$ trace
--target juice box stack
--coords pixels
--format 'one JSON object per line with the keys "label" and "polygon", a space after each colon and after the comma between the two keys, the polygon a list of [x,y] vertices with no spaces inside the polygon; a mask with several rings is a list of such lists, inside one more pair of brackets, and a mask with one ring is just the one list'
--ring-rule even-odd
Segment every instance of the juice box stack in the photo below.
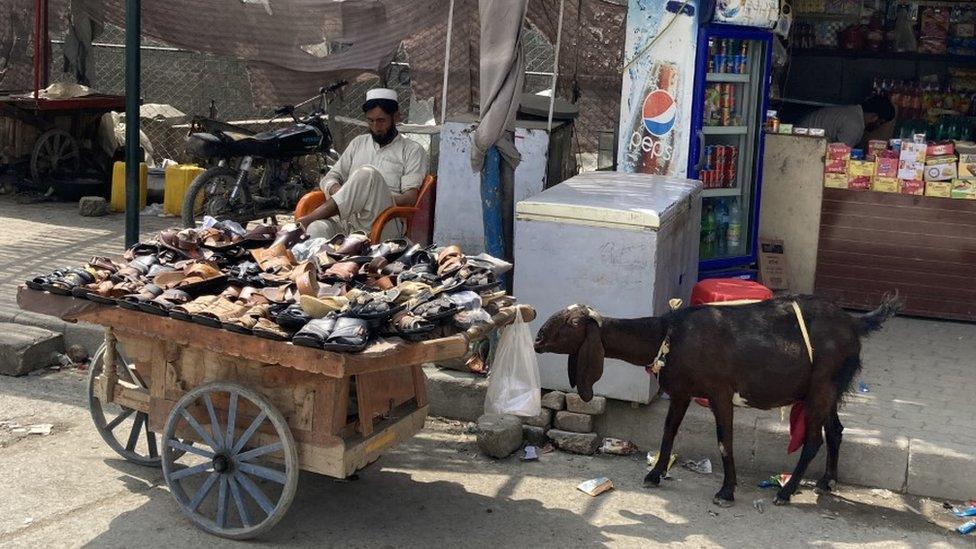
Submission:
{"label": "juice box stack", "polygon": [[889,141],[877,140],[869,141],[867,150],[853,149],[842,143],[828,144],[825,162],[824,185],[829,188],[921,195],[933,197],[976,200],[976,143],[963,141],[927,142],[924,134],[916,134],[912,140],[893,139]]}

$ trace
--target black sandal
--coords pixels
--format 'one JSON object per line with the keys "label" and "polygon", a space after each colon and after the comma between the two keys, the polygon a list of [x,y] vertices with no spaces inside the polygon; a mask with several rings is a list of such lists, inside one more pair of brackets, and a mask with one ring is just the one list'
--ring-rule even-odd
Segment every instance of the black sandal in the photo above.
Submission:
{"label": "black sandal", "polygon": [[297,345],[314,348],[322,349],[324,345],[332,333],[337,323],[338,316],[331,315],[325,317],[311,320],[302,327],[292,338],[292,342]]}
{"label": "black sandal", "polygon": [[346,317],[339,317],[336,322],[334,328],[323,346],[325,350],[341,352],[359,352],[365,349],[368,345],[370,337],[370,331],[368,322],[360,318]]}

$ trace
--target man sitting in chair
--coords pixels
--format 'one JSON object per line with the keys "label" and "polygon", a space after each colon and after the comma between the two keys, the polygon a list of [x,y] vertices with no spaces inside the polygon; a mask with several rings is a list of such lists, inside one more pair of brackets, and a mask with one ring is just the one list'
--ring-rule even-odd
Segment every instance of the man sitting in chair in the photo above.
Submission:
{"label": "man sitting in chair", "polygon": [[[312,238],[319,237],[329,238],[338,233],[348,234],[355,231],[369,232],[372,223],[382,211],[392,206],[413,206],[417,200],[421,184],[428,169],[427,155],[420,144],[400,136],[395,125],[401,120],[397,95],[393,89],[376,88],[368,91],[362,108],[369,128],[369,134],[356,137],[349,144],[336,163],[322,179],[320,185],[326,199],[325,203],[307,215],[296,219]],[[395,236],[388,233],[394,230],[402,234],[401,223],[388,224],[389,230],[384,230],[384,237]]]}

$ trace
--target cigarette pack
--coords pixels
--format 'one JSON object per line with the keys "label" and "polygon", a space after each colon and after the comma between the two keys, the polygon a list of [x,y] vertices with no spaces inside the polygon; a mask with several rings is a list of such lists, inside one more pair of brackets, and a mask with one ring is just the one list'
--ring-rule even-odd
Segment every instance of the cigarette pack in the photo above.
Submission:
{"label": "cigarette pack", "polygon": [[875,175],[875,162],[872,162],[864,160],[850,160],[848,163],[848,176],[867,176],[869,177]]}
{"label": "cigarette pack", "polygon": [[850,190],[870,190],[871,186],[872,176],[848,176],[848,184],[847,188]]}
{"label": "cigarette pack", "polygon": [[927,181],[925,188],[925,196],[933,197],[950,198],[951,196],[952,183],[947,181]]}
{"label": "cigarette pack", "polygon": [[824,173],[824,186],[829,188],[848,189],[848,176],[843,173]]}
{"label": "cigarette pack", "polygon": [[901,180],[901,194],[916,195],[923,195],[925,188],[925,182],[921,180]]}
{"label": "cigarette pack", "polygon": [[901,187],[900,182],[897,178],[887,177],[875,177],[872,182],[872,190],[879,192],[894,193],[900,193]]}

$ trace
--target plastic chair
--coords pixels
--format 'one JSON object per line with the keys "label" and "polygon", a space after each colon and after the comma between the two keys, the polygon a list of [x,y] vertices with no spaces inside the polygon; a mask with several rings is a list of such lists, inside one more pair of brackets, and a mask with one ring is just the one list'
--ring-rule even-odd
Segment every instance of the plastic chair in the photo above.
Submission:
{"label": "plastic chair", "polygon": [[[431,243],[432,236],[436,185],[436,176],[428,173],[422,182],[416,203],[412,206],[393,206],[384,210],[372,223],[369,236],[372,243],[381,241],[384,227],[393,219],[402,219],[406,221],[406,237],[416,243],[426,245]],[[325,202],[325,194],[320,190],[315,190],[306,194],[301,198],[296,206],[294,214],[296,218],[309,214]]]}

